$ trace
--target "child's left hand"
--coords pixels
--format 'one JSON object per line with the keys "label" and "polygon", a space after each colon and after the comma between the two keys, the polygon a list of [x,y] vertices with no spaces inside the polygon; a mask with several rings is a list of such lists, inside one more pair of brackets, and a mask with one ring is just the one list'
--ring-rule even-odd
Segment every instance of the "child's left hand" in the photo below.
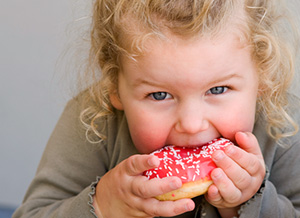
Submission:
{"label": "child's left hand", "polygon": [[211,177],[212,177],[214,184],[210,186],[206,196],[207,201],[218,209],[222,217],[237,215],[237,211],[240,205],[251,198],[259,189],[265,176],[265,166],[263,157],[257,140],[252,133],[244,133],[238,132],[235,136],[238,146],[231,146],[226,148],[225,152],[221,151],[216,151],[213,155],[213,159],[218,167],[212,171]]}

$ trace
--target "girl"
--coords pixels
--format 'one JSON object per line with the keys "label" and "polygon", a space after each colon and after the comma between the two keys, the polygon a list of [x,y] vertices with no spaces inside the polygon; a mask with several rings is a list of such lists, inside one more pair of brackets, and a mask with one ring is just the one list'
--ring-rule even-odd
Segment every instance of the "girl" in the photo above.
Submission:
{"label": "girl", "polygon": [[[280,36],[279,21],[281,15],[279,1],[271,0],[171,0],[96,0],[94,4],[93,23],[91,34],[90,72],[93,82],[91,86],[68,103],[47,145],[36,175],[26,194],[23,205],[16,211],[13,217],[159,217],[280,217],[300,217],[300,158],[300,136],[297,132],[300,117],[296,107],[298,100],[295,96],[287,94],[294,70],[292,53]],[[193,199],[159,202],[154,196],[179,188],[182,184],[178,177],[149,180],[141,175],[143,171],[158,166],[159,160],[147,154],[166,145],[189,146],[200,146],[217,137],[226,137],[238,145],[213,153],[213,159],[218,167],[210,174],[214,182],[205,195]]]}

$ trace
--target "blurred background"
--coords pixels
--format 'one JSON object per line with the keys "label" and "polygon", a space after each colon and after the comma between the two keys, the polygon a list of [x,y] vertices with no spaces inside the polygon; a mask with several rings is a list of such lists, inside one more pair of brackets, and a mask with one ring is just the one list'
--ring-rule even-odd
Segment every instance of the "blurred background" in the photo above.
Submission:
{"label": "blurred background", "polygon": [[21,204],[24,194],[34,175],[46,143],[66,103],[73,93],[69,85],[72,79],[76,77],[76,72],[71,72],[73,62],[69,61],[71,53],[76,53],[70,47],[78,47],[76,40],[82,33],[81,25],[86,24],[90,11],[90,1],[78,0],[55,0],[47,1],[29,0],[25,1],[17,0],[10,0],[0,2],[0,124],[0,218],[10,216],[4,216]]}
{"label": "blurred background", "polygon": [[[61,59],[65,51],[76,44],[76,37],[84,32],[84,26],[89,15],[91,1],[77,0],[57,0],[47,1],[29,0],[25,1],[17,0],[1,1],[0,12],[0,114],[1,119],[0,124],[0,210],[5,211],[5,207],[11,211],[21,204],[25,192],[34,175],[46,143],[66,103],[70,99],[72,92],[68,84],[76,76],[76,72],[70,74],[72,62],[65,58]],[[291,5],[292,11],[299,17],[300,4],[299,0],[286,1]],[[300,87],[296,81],[294,85],[297,94],[300,95]]]}

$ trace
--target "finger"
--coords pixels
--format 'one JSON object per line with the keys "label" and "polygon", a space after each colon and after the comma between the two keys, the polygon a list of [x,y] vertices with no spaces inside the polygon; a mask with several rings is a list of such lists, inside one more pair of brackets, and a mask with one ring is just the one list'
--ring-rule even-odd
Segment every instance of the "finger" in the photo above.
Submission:
{"label": "finger", "polygon": [[195,206],[194,202],[190,199],[183,199],[175,201],[159,201],[153,198],[149,198],[142,204],[143,210],[146,214],[157,217],[163,216],[161,217],[171,217],[190,211],[194,210]]}
{"label": "finger", "polygon": [[216,204],[214,205],[220,204],[221,201],[222,203],[222,197],[219,192],[217,187],[215,186],[217,185],[212,184],[209,188],[205,196],[209,203],[210,202],[212,204]]}
{"label": "finger", "polygon": [[257,156],[246,151],[236,146],[227,146],[225,150],[225,154],[229,157],[235,162],[249,174],[252,176],[253,176],[259,172],[265,172],[264,161],[262,156]]}
{"label": "finger", "polygon": [[139,175],[145,171],[146,170],[157,167],[159,164],[159,160],[156,156],[152,155],[134,155],[124,160],[124,165],[123,163],[124,170],[127,174],[131,176],[135,176]]}
{"label": "finger", "polygon": [[225,201],[229,203],[233,203],[237,202],[241,199],[242,195],[241,191],[240,191],[226,175],[221,168],[217,168],[212,171],[211,176],[212,179],[220,194]]}
{"label": "finger", "polygon": [[[233,182],[236,187],[242,190],[248,187],[251,183],[251,177],[248,172],[244,169],[236,162],[228,156],[222,151],[217,151],[213,153],[213,159],[217,166],[221,168],[225,173],[229,179]],[[232,150],[233,149],[238,149],[237,147],[233,146]],[[251,155],[254,157],[256,156]]]}
{"label": "finger", "polygon": [[258,156],[262,156],[261,150],[259,146],[259,144],[256,138],[252,133],[248,132],[237,132],[235,136],[236,141],[239,146],[240,147],[244,150],[249,153],[251,153]]}
{"label": "finger", "polygon": [[[235,137],[237,142],[242,150],[249,154],[249,153],[254,155],[258,158],[258,162],[257,159],[244,159],[245,155],[242,155],[242,151],[239,156],[237,153],[237,159],[236,161],[240,163],[243,167],[245,169],[252,175],[253,175],[257,172],[261,172],[262,176],[265,172],[265,165],[261,150],[258,142],[256,138],[252,133],[248,132],[244,133],[242,132],[238,132]],[[238,149],[234,150],[232,151],[238,151]]]}
{"label": "finger", "polygon": [[132,184],[132,191],[135,195],[140,197],[143,198],[151,198],[159,195],[164,194],[177,189],[181,187],[183,185],[182,184],[181,180],[177,177],[166,177],[162,179],[155,178],[150,180],[149,180],[144,176],[140,176],[135,178],[135,180]]}

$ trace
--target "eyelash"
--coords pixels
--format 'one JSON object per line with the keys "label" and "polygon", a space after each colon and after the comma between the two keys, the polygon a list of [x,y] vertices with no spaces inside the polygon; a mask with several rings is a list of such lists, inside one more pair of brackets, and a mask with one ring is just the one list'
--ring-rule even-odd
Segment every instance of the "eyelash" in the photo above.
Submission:
{"label": "eyelash", "polygon": [[[208,90],[206,94],[219,95],[227,92],[229,90],[227,89],[231,89],[227,86],[218,86],[214,87]],[[221,88],[222,89],[220,93],[211,93],[213,92],[211,91],[215,89],[216,91],[220,91],[221,90],[216,90],[216,89],[220,89]]]}
{"label": "eyelash", "polygon": [[[172,97],[171,94],[170,94],[166,92],[155,92],[147,94],[147,96],[156,101],[162,101],[168,99]],[[226,93],[230,87],[228,86],[217,86],[215,87],[214,87],[210,89],[206,92],[206,95],[220,95]],[[219,93],[212,93],[212,90],[217,89],[221,89],[220,88],[223,90],[219,91],[221,90],[216,90],[221,92]],[[154,96],[156,95],[161,95],[159,96]]]}
{"label": "eyelash", "polygon": [[[165,92],[153,92],[155,93],[151,93],[146,96],[148,96],[154,100],[156,101],[160,101],[168,99],[172,97],[169,93]],[[156,95],[158,94],[161,96],[156,96],[155,98],[155,94]],[[160,95],[164,94],[163,95],[163,96]]]}

